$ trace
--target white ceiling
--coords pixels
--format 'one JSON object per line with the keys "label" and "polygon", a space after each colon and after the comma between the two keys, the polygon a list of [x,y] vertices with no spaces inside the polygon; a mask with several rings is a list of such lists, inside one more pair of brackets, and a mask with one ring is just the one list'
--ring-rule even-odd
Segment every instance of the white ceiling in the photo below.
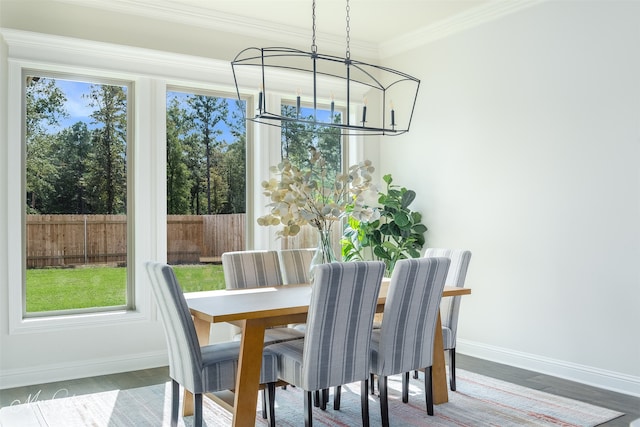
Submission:
{"label": "white ceiling", "polygon": [[[352,39],[378,44],[395,38],[406,33],[411,32],[467,11],[472,8],[487,4],[490,0],[350,0],[350,34]],[[312,17],[312,0],[171,0],[165,2],[186,7],[202,8],[213,14],[220,13],[240,16],[257,22],[262,21],[283,26],[299,27],[308,31],[311,37]],[[316,0],[316,31],[318,35],[322,34],[345,38],[346,34],[346,0]]]}
{"label": "white ceiling", "polygon": [[[367,56],[381,58],[484,22],[546,0],[350,0],[350,35],[352,51],[359,50]],[[312,23],[312,0],[51,0],[178,22],[286,42],[294,41],[301,43],[306,39],[311,47]],[[346,43],[346,0],[316,0],[316,43],[320,52],[327,50],[344,50]]]}

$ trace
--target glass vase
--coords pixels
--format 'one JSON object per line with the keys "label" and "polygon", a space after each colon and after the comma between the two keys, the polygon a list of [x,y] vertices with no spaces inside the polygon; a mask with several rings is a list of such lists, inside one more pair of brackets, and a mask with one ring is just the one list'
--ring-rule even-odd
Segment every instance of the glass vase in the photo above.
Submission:
{"label": "glass vase", "polygon": [[330,230],[318,230],[318,244],[314,255],[311,261],[309,273],[308,275],[310,282],[313,282],[314,276],[314,270],[316,265],[333,262],[337,261],[332,245],[331,232]]}

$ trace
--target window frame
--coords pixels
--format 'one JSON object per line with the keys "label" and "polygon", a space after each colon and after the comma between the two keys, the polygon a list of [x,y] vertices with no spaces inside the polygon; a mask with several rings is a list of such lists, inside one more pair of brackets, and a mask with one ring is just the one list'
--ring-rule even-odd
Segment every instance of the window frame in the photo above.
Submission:
{"label": "window frame", "polygon": [[135,86],[134,81],[127,79],[104,78],[94,75],[83,75],[76,72],[70,73],[29,68],[21,68],[22,98],[21,102],[22,132],[21,136],[22,154],[23,197],[22,206],[26,206],[26,125],[26,78],[30,76],[81,82],[85,83],[126,87],[127,91],[126,109],[126,156],[127,160],[126,167],[126,235],[127,239],[126,248],[126,259],[127,267],[125,279],[126,283],[126,301],[124,305],[83,308],[37,312],[27,312],[26,277],[26,212],[23,213],[21,225],[23,232],[22,264],[25,275],[22,281],[22,319],[47,317],[68,316],[107,312],[136,311],[135,292],[133,250],[135,243],[133,239],[133,220],[129,207],[133,206],[134,200],[134,194],[132,174],[133,169],[129,163],[132,157],[133,147],[134,116],[132,107],[135,103]]}

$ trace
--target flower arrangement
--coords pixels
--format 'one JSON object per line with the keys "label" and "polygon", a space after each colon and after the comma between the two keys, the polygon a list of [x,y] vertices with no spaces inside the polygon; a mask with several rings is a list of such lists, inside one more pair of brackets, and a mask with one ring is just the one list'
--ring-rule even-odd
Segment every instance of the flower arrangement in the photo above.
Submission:
{"label": "flower arrangement", "polygon": [[302,225],[310,224],[321,232],[329,232],[333,224],[345,215],[347,207],[349,207],[349,215],[361,221],[374,221],[380,213],[364,204],[367,191],[377,191],[372,182],[372,174],[375,170],[371,162],[367,160],[351,166],[346,174],[339,173],[334,176],[329,176],[327,164],[319,151],[314,148],[310,148],[309,168],[301,169],[293,165],[286,159],[276,166],[270,168],[271,173],[276,176],[262,183],[263,194],[270,198],[269,213],[257,219],[257,223],[262,226],[283,226],[277,233],[278,237],[294,236],[299,233]]}

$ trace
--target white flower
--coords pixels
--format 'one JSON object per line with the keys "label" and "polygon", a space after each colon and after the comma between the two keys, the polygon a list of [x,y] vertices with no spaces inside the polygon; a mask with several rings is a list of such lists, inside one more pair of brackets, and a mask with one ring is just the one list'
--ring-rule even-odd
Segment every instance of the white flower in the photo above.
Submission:
{"label": "white flower", "polygon": [[270,209],[270,213],[257,219],[257,223],[262,226],[282,225],[282,229],[276,233],[280,237],[298,235],[301,225],[310,224],[320,230],[329,231],[333,223],[339,220],[345,213],[347,206],[352,206],[352,215],[361,221],[364,217],[371,221],[380,216],[376,209],[365,208],[365,193],[376,190],[372,182],[372,174],[375,170],[368,160],[349,167],[348,174],[339,173],[333,178],[327,176],[327,165],[320,152],[313,149],[309,160],[311,167],[306,170],[301,170],[294,166],[286,159],[276,166],[271,166],[270,171],[276,176],[262,183],[263,193],[272,202],[267,205]]}

